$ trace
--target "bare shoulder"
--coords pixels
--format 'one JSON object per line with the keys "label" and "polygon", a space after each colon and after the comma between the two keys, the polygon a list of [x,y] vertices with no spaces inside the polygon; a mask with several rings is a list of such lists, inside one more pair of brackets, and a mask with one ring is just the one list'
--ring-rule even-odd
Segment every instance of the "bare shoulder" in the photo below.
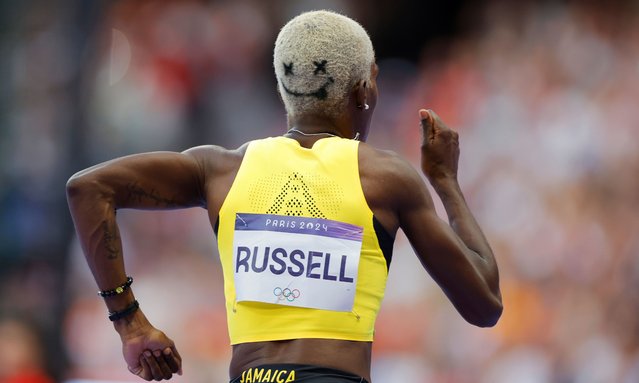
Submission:
{"label": "bare shoulder", "polygon": [[241,165],[249,143],[246,143],[236,149],[227,149],[223,147],[214,145],[207,145],[194,147],[183,152],[184,154],[192,157],[198,165],[203,182],[202,181],[204,192],[206,196],[207,206],[212,215],[216,217]]}
{"label": "bare shoulder", "polygon": [[399,228],[400,217],[403,212],[417,206],[431,206],[432,202],[427,188],[423,179],[412,165],[398,154],[392,151],[378,149],[362,142],[359,147],[359,167],[361,184],[367,203],[375,215],[391,235]]}
{"label": "bare shoulder", "polygon": [[360,176],[363,178],[373,178],[385,188],[394,193],[404,190],[408,187],[414,187],[418,185],[425,185],[422,178],[414,167],[405,159],[395,152],[388,150],[383,150],[375,148],[365,143],[361,143],[359,151],[359,160]]}
{"label": "bare shoulder", "polygon": [[205,175],[210,176],[235,170],[236,171],[241,163],[249,143],[246,143],[235,149],[228,149],[221,146],[213,145],[204,145],[193,147],[182,152],[194,158]]}

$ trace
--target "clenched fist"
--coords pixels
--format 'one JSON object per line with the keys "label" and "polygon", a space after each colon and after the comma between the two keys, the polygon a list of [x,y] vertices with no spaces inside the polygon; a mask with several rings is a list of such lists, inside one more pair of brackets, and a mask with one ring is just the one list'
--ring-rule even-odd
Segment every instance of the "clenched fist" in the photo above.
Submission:
{"label": "clenched fist", "polygon": [[422,170],[432,184],[445,179],[457,179],[458,160],[460,152],[459,147],[458,133],[448,128],[432,110],[419,109],[423,136],[421,148],[421,164]]}
{"label": "clenched fist", "polygon": [[128,366],[129,371],[134,374],[147,381],[154,380],[158,381],[163,380],[169,380],[175,374],[182,375],[182,359],[175,346],[174,342],[161,331],[153,327],[146,319],[140,311],[137,311],[132,318],[133,326],[130,323],[127,330],[119,329],[121,339],[124,358]]}

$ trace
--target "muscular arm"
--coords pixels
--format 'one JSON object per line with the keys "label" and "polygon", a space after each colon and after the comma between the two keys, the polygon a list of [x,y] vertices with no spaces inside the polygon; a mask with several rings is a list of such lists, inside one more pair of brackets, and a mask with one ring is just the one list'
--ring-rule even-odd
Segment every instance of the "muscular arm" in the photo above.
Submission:
{"label": "muscular arm", "polygon": [[423,181],[415,174],[413,180],[407,182],[411,189],[406,189],[406,198],[400,211],[399,223],[414,249],[421,263],[446,294],[458,311],[468,322],[481,327],[492,326],[497,322],[502,310],[499,288],[497,266],[490,248],[466,204],[459,188],[455,181],[441,185],[437,189],[449,217],[450,226],[436,215],[431,197]]}
{"label": "muscular arm", "polygon": [[[160,209],[200,206],[204,205],[203,190],[203,172],[196,158],[187,153],[157,152],[124,157],[100,164],[75,174],[67,183],[67,193],[70,210],[86,259],[100,289],[111,289],[121,284],[126,278],[122,256],[122,249],[118,227],[116,221],[116,211],[121,208]],[[106,300],[109,310],[118,310],[130,303],[130,294]]]}
{"label": "muscular arm", "polygon": [[[168,209],[205,206],[205,166],[201,158],[216,153],[212,148],[193,148],[185,153],[162,152],[148,153],[124,157],[100,164],[80,172],[71,177],[67,184],[67,194],[70,210],[85,257],[100,290],[110,290],[122,284],[126,279],[121,243],[115,212],[121,208],[152,209]],[[113,323],[122,339],[125,359],[131,371],[146,380],[163,378],[167,379],[181,368],[181,361],[172,341],[161,332],[152,327],[142,312],[138,311]],[[124,293],[104,299],[109,311],[121,311],[135,300],[131,288]],[[156,351],[155,357],[143,354],[144,350]]]}
{"label": "muscular arm", "polygon": [[397,172],[402,176],[401,182],[396,182],[396,191],[398,198],[399,224],[406,234],[418,257],[425,268],[443,290],[456,308],[467,321],[475,325],[485,327],[494,325],[501,315],[502,306],[497,265],[491,249],[467,204],[457,181],[457,161],[459,153],[456,133],[445,127],[434,114],[423,115],[425,132],[424,142],[422,146],[422,168],[441,199],[447,213],[450,225],[440,219],[436,214],[433,203],[427,188],[419,175],[409,165],[397,165],[404,168]]}

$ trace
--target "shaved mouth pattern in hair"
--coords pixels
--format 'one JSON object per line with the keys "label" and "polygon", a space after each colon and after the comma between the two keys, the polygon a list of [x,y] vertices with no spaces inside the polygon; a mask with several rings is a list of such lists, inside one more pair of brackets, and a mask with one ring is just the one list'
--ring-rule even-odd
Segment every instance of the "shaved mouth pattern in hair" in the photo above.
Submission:
{"label": "shaved mouth pattern in hair", "polygon": [[329,85],[333,83],[334,81],[332,77],[328,77],[326,82],[317,90],[313,92],[299,92],[293,91],[289,89],[282,83],[281,84],[284,90],[289,94],[298,97],[307,96],[311,97],[315,97],[321,100],[325,100],[328,94],[326,89]]}

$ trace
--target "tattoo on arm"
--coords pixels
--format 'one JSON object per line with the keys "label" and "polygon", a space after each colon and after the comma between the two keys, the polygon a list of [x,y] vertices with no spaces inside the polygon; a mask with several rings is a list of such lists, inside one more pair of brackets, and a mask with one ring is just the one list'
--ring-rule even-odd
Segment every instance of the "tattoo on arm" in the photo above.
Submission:
{"label": "tattoo on arm", "polygon": [[126,188],[127,192],[127,198],[132,201],[143,203],[149,201],[153,203],[158,207],[177,207],[178,205],[175,199],[171,198],[167,198],[162,196],[154,189],[148,191],[139,186],[137,182],[127,184]]}
{"label": "tattoo on arm", "polygon": [[111,224],[106,220],[102,222],[102,228],[104,248],[107,254],[107,258],[112,260],[117,259],[120,253],[120,248],[119,244],[120,238],[115,223]]}

